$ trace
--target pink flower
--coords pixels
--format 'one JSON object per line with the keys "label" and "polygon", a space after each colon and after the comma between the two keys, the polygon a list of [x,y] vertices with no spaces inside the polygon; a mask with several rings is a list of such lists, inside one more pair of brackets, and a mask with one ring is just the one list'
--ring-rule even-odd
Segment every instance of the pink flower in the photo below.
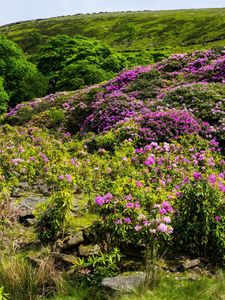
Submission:
{"label": "pink flower", "polygon": [[215,216],[214,218],[216,222],[220,222],[222,219],[222,217],[220,216]]}
{"label": "pink flower", "polygon": [[126,204],[126,208],[134,208],[135,206],[135,204],[131,202],[129,202]]}
{"label": "pink flower", "polygon": [[72,181],[72,176],[70,174],[66,174],[65,176],[67,180],[67,182],[71,183]]}
{"label": "pink flower", "polygon": [[105,202],[104,197],[100,196],[97,196],[95,200],[95,202],[98,206],[102,206]]}
{"label": "pink flower", "polygon": [[136,225],[134,229],[135,229],[135,231],[139,232],[142,228],[142,226],[140,225]]}
{"label": "pink flower", "polygon": [[57,179],[64,180],[65,176],[64,178],[64,175],[61,175],[57,177],[59,178]]}
{"label": "pink flower", "polygon": [[158,231],[163,233],[167,232],[168,228],[166,224],[162,223],[160,223],[157,228]]}
{"label": "pink flower", "polygon": [[163,218],[162,217],[162,221],[168,224],[171,222],[171,218],[167,216]]}

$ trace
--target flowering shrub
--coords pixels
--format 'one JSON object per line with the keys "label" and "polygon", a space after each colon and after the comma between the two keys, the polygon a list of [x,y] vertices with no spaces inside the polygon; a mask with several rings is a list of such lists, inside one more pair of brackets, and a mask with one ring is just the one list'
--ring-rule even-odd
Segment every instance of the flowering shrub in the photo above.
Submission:
{"label": "flowering shrub", "polygon": [[171,221],[170,217],[174,211],[169,202],[165,201],[160,204],[156,204],[149,212],[145,211],[141,205],[140,201],[129,195],[119,199],[113,196],[109,192],[104,196],[97,196],[95,201],[102,219],[101,220],[101,230],[106,236],[109,235],[112,243],[124,242],[128,243],[132,243],[136,245],[140,245],[142,244],[147,245],[157,238],[169,236],[173,232],[173,228],[170,225]]}

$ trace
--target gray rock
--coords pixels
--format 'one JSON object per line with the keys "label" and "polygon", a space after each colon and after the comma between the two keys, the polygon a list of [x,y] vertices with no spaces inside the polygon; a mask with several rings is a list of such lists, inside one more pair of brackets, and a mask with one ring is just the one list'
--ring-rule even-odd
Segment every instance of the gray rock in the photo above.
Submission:
{"label": "gray rock", "polygon": [[16,201],[12,199],[12,205],[18,212],[18,217],[22,219],[33,218],[33,212],[37,205],[38,204],[46,200],[46,196],[45,198],[44,196],[39,194],[29,193],[18,199]]}
{"label": "gray rock", "polygon": [[133,272],[131,273],[124,273],[119,275],[115,277],[104,278],[102,281],[102,286],[114,292],[130,292],[137,288],[142,284],[144,284],[146,276],[146,273],[142,272]]}
{"label": "gray rock", "polygon": [[190,259],[186,260],[183,262],[182,263],[183,268],[186,270],[186,269],[190,269],[200,265],[201,263],[201,261],[199,259],[189,260]]}
{"label": "gray rock", "polygon": [[24,191],[30,191],[31,189],[31,188],[28,183],[29,182],[19,182],[18,187],[20,189]]}
{"label": "gray rock", "polygon": [[83,242],[84,240],[83,233],[84,232],[80,231],[74,234],[72,235],[74,236],[67,237],[64,241],[63,249],[65,250],[76,247],[77,246]]}
{"label": "gray rock", "polygon": [[100,252],[100,248],[99,245],[95,244],[97,245],[80,245],[79,248],[79,252],[80,256],[84,256],[87,257],[93,255],[99,255],[101,251]]}

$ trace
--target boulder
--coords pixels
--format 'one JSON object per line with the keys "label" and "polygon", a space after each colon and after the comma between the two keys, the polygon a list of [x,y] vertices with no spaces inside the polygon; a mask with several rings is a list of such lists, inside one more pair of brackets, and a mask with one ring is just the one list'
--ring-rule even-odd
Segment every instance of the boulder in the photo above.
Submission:
{"label": "boulder", "polygon": [[196,259],[190,260],[188,259],[182,262],[182,265],[185,270],[194,268],[195,267],[200,265],[201,263],[200,259]]}
{"label": "boulder", "polygon": [[103,287],[108,289],[112,291],[110,292],[130,292],[137,288],[141,285],[144,284],[146,277],[146,273],[142,272],[133,272],[129,273],[123,273],[115,277],[111,277],[105,278],[102,280],[102,285]]}
{"label": "boulder", "polygon": [[82,256],[88,257],[89,256],[95,255],[99,255],[101,251],[99,245],[95,244],[97,245],[83,245],[83,244],[79,246],[79,255]]}
{"label": "boulder", "polygon": [[83,242],[84,242],[83,232],[81,231],[75,233],[71,236],[66,238],[63,242],[63,250],[68,250],[77,246]]}

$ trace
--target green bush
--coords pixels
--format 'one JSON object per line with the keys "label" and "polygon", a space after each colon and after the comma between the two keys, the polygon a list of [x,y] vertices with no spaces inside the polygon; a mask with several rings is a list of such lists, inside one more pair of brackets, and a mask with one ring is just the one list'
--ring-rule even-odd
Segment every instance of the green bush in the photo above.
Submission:
{"label": "green bush", "polygon": [[177,216],[174,224],[174,249],[179,250],[184,253],[196,257],[200,256],[207,258],[211,261],[221,264],[225,264],[225,221],[224,217],[225,209],[223,197],[216,187],[211,185],[206,180],[195,180],[183,188],[182,195],[177,204]]}
{"label": "green bush", "polygon": [[66,90],[74,90],[82,88],[86,85],[89,85],[101,82],[107,79],[107,73],[102,69],[96,65],[92,64],[90,64],[87,60],[83,60],[69,65],[64,68],[60,74],[60,78],[57,83],[56,85],[56,89],[61,91]]}

